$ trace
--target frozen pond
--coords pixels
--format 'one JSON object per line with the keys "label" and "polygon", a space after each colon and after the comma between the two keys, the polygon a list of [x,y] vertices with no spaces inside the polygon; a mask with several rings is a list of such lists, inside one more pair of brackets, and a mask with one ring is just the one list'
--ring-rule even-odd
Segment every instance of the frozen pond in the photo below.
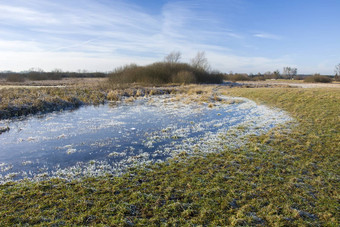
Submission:
{"label": "frozen pond", "polygon": [[107,174],[119,174],[129,166],[163,161],[176,156],[181,153],[193,154],[199,152],[216,152],[226,147],[237,147],[245,143],[244,138],[250,134],[261,134],[278,125],[292,120],[285,112],[261,105],[257,105],[252,101],[242,98],[221,97],[222,101],[216,102],[213,107],[207,103],[197,104],[171,100],[171,96],[157,96],[149,98],[141,98],[133,102],[116,105],[87,106],[73,111],[64,111],[12,120],[0,121],[0,126],[8,125],[11,130],[0,135],[0,183],[26,178],[38,180],[50,177],[60,177],[70,179],[85,176],[99,176]]}

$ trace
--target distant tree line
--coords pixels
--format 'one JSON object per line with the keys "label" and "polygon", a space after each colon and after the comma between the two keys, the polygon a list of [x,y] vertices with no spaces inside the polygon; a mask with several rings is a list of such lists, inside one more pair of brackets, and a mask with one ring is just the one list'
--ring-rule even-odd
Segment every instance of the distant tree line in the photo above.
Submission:
{"label": "distant tree line", "polygon": [[145,66],[139,66],[132,64],[117,68],[110,73],[81,71],[75,72],[64,72],[60,69],[56,69],[50,72],[44,72],[43,70],[33,68],[23,72],[0,72],[0,79],[5,79],[10,82],[22,82],[26,80],[36,81],[39,80],[60,80],[64,78],[101,78],[108,77],[110,82],[117,83],[132,83],[136,82],[145,83],[220,83],[224,80],[233,81],[251,81],[285,79],[303,80],[306,82],[319,82],[328,83],[334,81],[340,81],[340,63],[334,67],[334,76],[326,75],[321,75],[318,73],[311,75],[297,74],[297,68],[287,66],[283,68],[282,73],[278,70],[255,74],[239,73],[223,73],[216,71],[212,71],[204,52],[198,52],[196,56],[190,60],[190,63],[184,63],[180,62],[182,54],[178,51],[174,51],[164,57],[163,62],[158,62]]}
{"label": "distant tree line", "polygon": [[297,68],[289,67],[284,67],[282,72],[281,74],[279,70],[272,71],[274,72],[269,71],[264,73],[251,74],[243,73],[234,73],[232,72],[223,74],[224,76],[224,80],[233,81],[258,81],[283,79],[296,80],[304,80],[305,82],[309,82],[314,83],[312,82],[321,83],[329,83],[333,81],[333,80],[338,81],[340,80],[340,64],[335,67],[337,68],[336,69],[335,76],[327,75],[321,75],[318,73],[312,74],[298,74],[297,72]]}
{"label": "distant tree line", "polygon": [[64,72],[60,70],[56,70],[49,72],[44,72],[43,70],[37,69],[30,69],[30,70],[23,72],[0,72],[0,78],[5,79],[10,82],[22,82],[26,80],[36,81],[47,80],[60,80],[64,78],[98,78],[107,77],[107,73],[97,72],[77,71],[79,72]]}

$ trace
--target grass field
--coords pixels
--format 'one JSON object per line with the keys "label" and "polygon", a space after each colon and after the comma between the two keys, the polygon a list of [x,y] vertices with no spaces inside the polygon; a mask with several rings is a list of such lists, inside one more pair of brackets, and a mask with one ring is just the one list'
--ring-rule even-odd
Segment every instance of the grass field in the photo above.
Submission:
{"label": "grass field", "polygon": [[226,95],[246,97],[265,104],[285,110],[298,121],[289,128],[282,126],[282,130],[275,129],[265,135],[251,138],[248,144],[236,150],[224,150],[217,154],[211,154],[204,156],[186,157],[185,154],[170,162],[146,167],[142,169],[132,169],[122,177],[93,178],[70,182],[56,179],[37,183],[27,182],[0,184],[0,226],[20,224],[51,225],[100,225],[104,226],[151,225],[185,225],[234,226],[247,225],[292,226],[308,226],[312,225],[339,226],[339,193],[340,101],[340,89],[256,88],[244,88],[226,89],[220,88],[220,92]]}

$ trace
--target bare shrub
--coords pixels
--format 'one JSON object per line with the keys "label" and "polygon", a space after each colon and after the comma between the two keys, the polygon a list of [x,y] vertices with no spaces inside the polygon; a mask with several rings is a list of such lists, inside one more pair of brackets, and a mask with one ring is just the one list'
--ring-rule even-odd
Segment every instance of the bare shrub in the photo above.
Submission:
{"label": "bare shrub", "polygon": [[231,73],[226,75],[223,77],[227,80],[235,82],[238,81],[248,81],[252,79],[250,78],[249,78],[247,74],[239,74],[237,73],[233,74]]}
{"label": "bare shrub", "polygon": [[304,82],[315,83],[331,83],[332,81],[332,79],[326,76],[322,76],[319,74],[315,74],[315,75],[307,77],[304,80]]}
{"label": "bare shrub", "polygon": [[[189,64],[183,63],[156,62],[152,64],[145,66],[130,65],[118,68],[109,74],[109,84],[114,85],[124,83],[130,83],[153,84],[163,84],[170,83],[174,81],[192,83],[221,83],[223,79],[222,74],[216,73],[210,73],[201,69],[195,68]],[[181,72],[185,70],[187,75],[183,74],[176,75]],[[187,79],[179,80],[180,76],[185,76]]]}
{"label": "bare shrub", "polygon": [[196,79],[195,76],[192,72],[186,71],[181,71],[177,73],[178,74],[173,75],[172,80],[173,83],[180,83],[185,84],[196,83]]}
{"label": "bare shrub", "polygon": [[24,82],[25,80],[25,79],[24,75],[14,73],[7,76],[7,81],[10,82]]}
{"label": "bare shrub", "polygon": [[27,76],[28,79],[33,81],[48,80],[61,80],[62,78],[62,74],[60,73],[50,72],[52,73],[38,72],[29,72],[29,74]]}

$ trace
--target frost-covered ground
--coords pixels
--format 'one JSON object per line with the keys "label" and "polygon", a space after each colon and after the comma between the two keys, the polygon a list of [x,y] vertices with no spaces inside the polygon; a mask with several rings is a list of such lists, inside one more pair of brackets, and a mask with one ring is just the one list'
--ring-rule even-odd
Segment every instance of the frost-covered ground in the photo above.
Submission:
{"label": "frost-covered ground", "polygon": [[188,155],[221,151],[225,147],[236,148],[245,143],[247,136],[265,133],[273,127],[289,122],[293,120],[283,111],[256,104],[252,101],[244,98],[236,98],[220,96],[216,102],[212,99],[210,103],[200,102],[193,102],[190,97],[164,95],[145,98],[140,98],[131,103],[123,102],[117,105],[87,106],[74,111],[55,112],[50,114],[0,122],[0,126],[8,126],[11,130],[0,135],[0,183],[27,178],[35,180],[45,179],[51,177],[60,177],[68,179],[78,178],[84,176],[99,176],[107,174],[117,175],[130,166],[161,162],[184,153]]}

